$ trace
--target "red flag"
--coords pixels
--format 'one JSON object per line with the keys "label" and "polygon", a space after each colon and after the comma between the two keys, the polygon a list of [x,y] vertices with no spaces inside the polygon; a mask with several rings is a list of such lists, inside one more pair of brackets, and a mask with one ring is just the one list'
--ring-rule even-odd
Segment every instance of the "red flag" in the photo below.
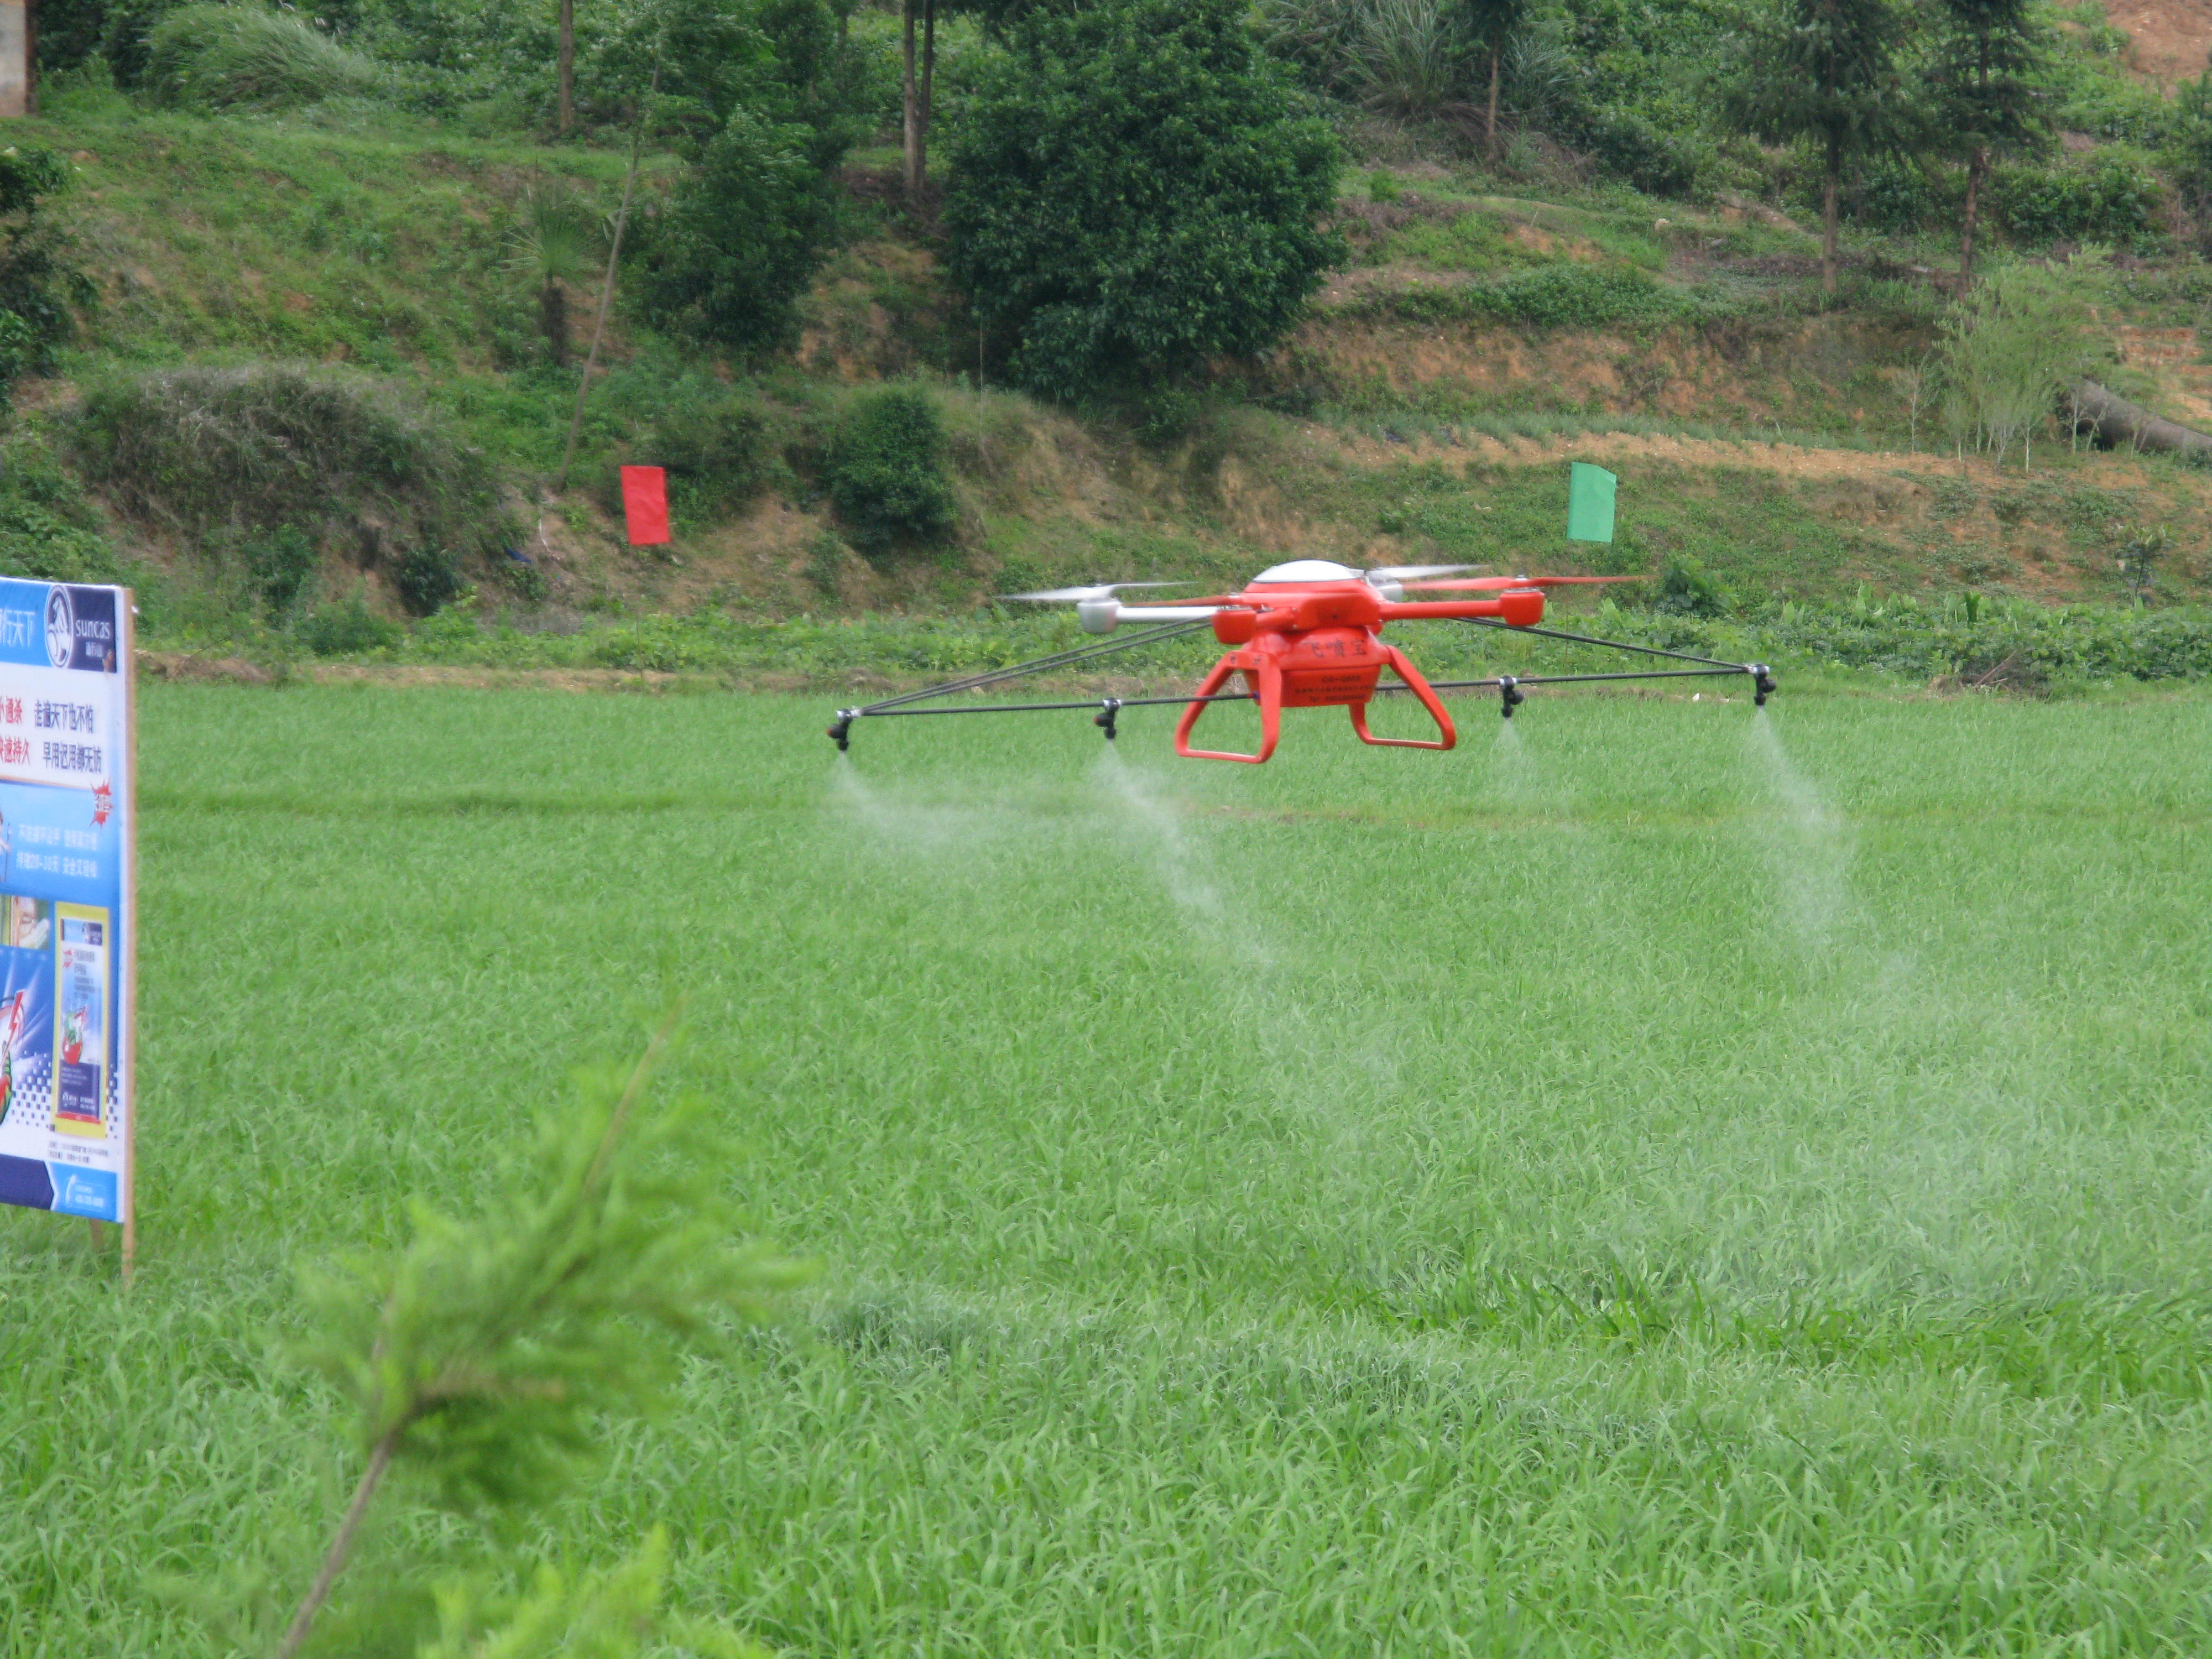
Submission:
{"label": "red flag", "polygon": [[665,544],[670,542],[665,471],[662,467],[624,465],[621,468],[622,485],[629,544],[635,546]]}

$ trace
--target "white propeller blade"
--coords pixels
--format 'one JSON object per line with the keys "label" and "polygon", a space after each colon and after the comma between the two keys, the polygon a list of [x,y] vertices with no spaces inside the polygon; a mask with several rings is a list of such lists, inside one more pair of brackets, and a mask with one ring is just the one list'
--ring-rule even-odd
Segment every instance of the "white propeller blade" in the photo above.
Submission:
{"label": "white propeller blade", "polygon": [[1369,582],[1384,580],[1406,580],[1462,573],[1487,570],[1490,567],[1484,564],[1449,564],[1370,568],[1362,574]]}
{"label": "white propeller blade", "polygon": [[1079,586],[1027,592],[994,595],[999,600],[1048,603],[1075,603],[1110,598],[1120,590],[1170,587],[1192,585],[1187,581],[1129,581],[1086,586]]}

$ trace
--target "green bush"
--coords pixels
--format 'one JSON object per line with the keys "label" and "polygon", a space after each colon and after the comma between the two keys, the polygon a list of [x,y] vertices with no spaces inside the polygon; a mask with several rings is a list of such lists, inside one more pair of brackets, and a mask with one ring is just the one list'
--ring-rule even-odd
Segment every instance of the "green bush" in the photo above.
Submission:
{"label": "green bush", "polygon": [[622,510],[619,466],[624,461],[665,467],[672,513],[687,521],[707,524],[736,512],[788,471],[781,453],[785,419],[772,422],[757,390],[686,368],[683,355],[652,349],[609,374],[593,404],[593,427],[610,446],[586,475],[588,486],[611,513]]}
{"label": "green bush", "polygon": [[765,489],[775,468],[765,422],[758,413],[732,398],[714,404],[685,406],[673,411],[653,428],[653,458],[667,470],[672,507],[688,516],[708,518],[740,507]]}
{"label": "green bush", "polygon": [[106,583],[122,580],[115,552],[98,533],[70,523],[36,504],[0,497],[0,574],[46,581]]}
{"label": "green bush", "polygon": [[75,478],[63,470],[46,442],[42,427],[26,422],[0,448],[0,574],[49,581],[110,582],[124,580],[123,567],[100,529],[100,520]]}
{"label": "green bush", "polygon": [[242,546],[247,573],[264,601],[273,611],[284,611],[294,605],[319,567],[319,554],[313,542],[296,526],[283,526],[264,535],[248,539]]}
{"label": "green bush", "polygon": [[1060,398],[1150,386],[1194,372],[1215,358],[1254,356],[1286,332],[1343,247],[1320,223],[1333,204],[1340,153],[1331,132],[1258,49],[1240,0],[1103,0],[1094,6],[1033,8],[1014,26],[1010,51],[985,76],[951,149],[944,213],[950,272],[994,334],[1016,342],[1009,368],[1018,382]]}
{"label": "green bush", "polygon": [[1877,601],[1863,594],[1855,603],[1815,605],[1786,602],[1745,622],[1681,612],[1641,613],[1603,608],[1595,633],[1736,660],[1814,660],[1917,677],[1954,675],[1966,680],[2032,687],[2057,678],[2192,679],[2212,677],[2212,615],[2202,610],[2140,610],[2119,606],[2045,607],[2029,601],[1995,599],[1922,605],[1906,595]]}
{"label": "green bush", "polygon": [[[1874,160],[1847,189],[1847,204],[1851,219],[1862,226],[1893,234],[1905,234],[1931,228],[1954,232],[1963,210],[1963,174],[1922,165],[1916,161],[1885,156]],[[1808,204],[1817,211],[1817,191],[1808,197]]]}
{"label": "green bush", "polygon": [[847,418],[832,453],[829,478],[830,497],[853,542],[865,552],[878,554],[899,542],[927,543],[943,539],[956,524],[957,503],[944,465],[945,437],[935,405],[919,392],[893,388],[862,399]]}
{"label": "green bush", "polygon": [[641,225],[635,252],[637,303],[651,322],[672,332],[753,353],[769,351],[796,337],[795,301],[813,280],[835,225],[835,207],[828,180],[810,155],[812,129],[796,124],[771,125],[739,108],[705,150],[696,173],[681,184],[664,211]]}
{"label": "green bush", "polygon": [[1661,578],[1654,608],[1661,613],[1711,617],[1723,615],[1732,608],[1732,598],[1724,586],[1713,577],[1700,561],[1690,555],[1677,555],[1668,559]]}
{"label": "green bush", "polygon": [[459,559],[453,550],[442,545],[425,544],[410,549],[395,562],[392,573],[392,586],[410,615],[429,617],[459,595],[463,588]]}
{"label": "green bush", "polygon": [[201,3],[185,6],[163,16],[147,35],[143,81],[157,102],[183,108],[294,108],[326,98],[371,96],[383,87],[384,76],[374,61],[332,40],[297,15],[248,4]]}
{"label": "green bush", "polygon": [[59,77],[70,75],[99,57],[110,0],[42,0],[36,15],[37,68],[44,92],[52,89]]}
{"label": "green bush", "polygon": [[[164,16],[178,8],[179,0],[96,0],[100,10],[97,27],[100,52],[109,65],[114,83],[124,89],[138,88],[145,76],[151,33]],[[40,58],[45,59],[46,42],[45,6],[41,7],[40,37]],[[68,31],[70,37],[77,38],[92,32],[82,20]],[[86,0],[64,0],[73,6],[83,5]]]}
{"label": "green bush", "polygon": [[396,646],[404,635],[398,625],[371,611],[358,591],[343,602],[321,605],[300,619],[297,634],[308,650],[319,656],[358,654]]}
{"label": "green bush", "polygon": [[1991,179],[1991,215],[2016,241],[2039,246],[2059,240],[2106,242],[2147,249],[2159,243],[2158,213],[2163,188],[2147,166],[2132,155],[2107,149],[2094,153],[2084,165],[2059,167],[2025,165],[1998,168]]}

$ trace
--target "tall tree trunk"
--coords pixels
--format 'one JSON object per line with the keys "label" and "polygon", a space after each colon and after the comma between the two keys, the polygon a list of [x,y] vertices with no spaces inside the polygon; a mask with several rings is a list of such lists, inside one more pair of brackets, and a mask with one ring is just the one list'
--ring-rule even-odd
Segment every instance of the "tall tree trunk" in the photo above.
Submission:
{"label": "tall tree trunk", "polygon": [[556,368],[566,368],[568,359],[569,332],[565,290],[558,281],[547,281],[542,288],[539,298],[541,331],[548,343],[551,361]]}
{"label": "tall tree trunk", "polygon": [[1823,295],[1832,298],[1837,289],[1838,202],[1842,146],[1839,139],[1832,137],[1828,141],[1824,182],[1821,270]]}
{"label": "tall tree trunk", "polygon": [[574,0],[559,0],[557,26],[558,36],[557,58],[558,106],[557,123],[560,134],[566,137],[573,129],[574,118]]}
{"label": "tall tree trunk", "polygon": [[902,147],[906,189],[910,197],[919,191],[921,178],[921,116],[916,76],[916,50],[915,9],[918,0],[902,0]]}
{"label": "tall tree trunk", "polygon": [[1978,145],[1971,149],[1963,218],[1960,276],[1960,292],[1963,295],[1972,283],[1974,241],[1977,225],[1979,187],[1988,167],[1988,153],[1985,148]]}
{"label": "tall tree trunk", "polygon": [[1486,152],[1494,163],[1497,153],[1497,118],[1500,72],[1500,50],[1493,45],[1490,55],[1490,71],[1485,127]]}
{"label": "tall tree trunk", "polygon": [[933,114],[934,29],[937,0],[923,0],[923,36],[919,98],[920,107],[912,189],[918,191],[927,178],[928,138]]}

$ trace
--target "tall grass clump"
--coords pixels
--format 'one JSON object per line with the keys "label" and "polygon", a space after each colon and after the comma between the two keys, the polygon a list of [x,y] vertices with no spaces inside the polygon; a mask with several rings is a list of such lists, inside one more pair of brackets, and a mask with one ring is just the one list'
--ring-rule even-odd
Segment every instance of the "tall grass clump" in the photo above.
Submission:
{"label": "tall grass clump", "polygon": [[[196,544],[295,527],[343,549],[361,566],[392,571],[414,610],[434,609],[456,585],[459,550],[482,544],[496,533],[494,477],[482,455],[458,443],[442,425],[396,386],[355,373],[265,363],[240,368],[188,368],[157,370],[111,380],[91,387],[76,423],[76,457],[88,478],[106,486],[125,511]],[[420,571],[428,550],[437,550],[444,574]]]}
{"label": "tall grass clump", "polygon": [[383,88],[386,77],[374,60],[335,41],[296,15],[249,4],[204,3],[186,6],[168,14],[149,33],[145,82],[156,101],[179,108],[297,108],[327,98],[371,96]]}

